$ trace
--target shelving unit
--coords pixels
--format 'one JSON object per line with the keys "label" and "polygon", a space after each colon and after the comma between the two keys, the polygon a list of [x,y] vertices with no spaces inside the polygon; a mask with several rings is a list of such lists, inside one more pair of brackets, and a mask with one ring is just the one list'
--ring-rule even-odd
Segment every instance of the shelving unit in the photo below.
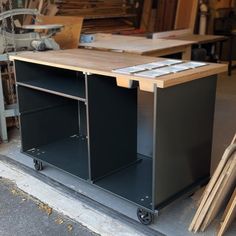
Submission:
{"label": "shelving unit", "polygon": [[[202,184],[209,179],[216,82],[216,69],[226,70],[226,66],[217,65],[211,72],[212,65],[182,73],[194,73],[194,71],[208,72],[205,78],[186,81],[164,88],[155,87],[154,92],[144,91],[137,86],[127,88],[117,86],[116,77],[112,77],[110,63],[117,68],[123,66],[117,62],[119,57],[134,57],[134,62],[139,59],[144,61],[145,57],[123,55],[101,52],[92,52],[88,50],[77,50],[80,60],[74,55],[73,66],[49,63],[50,57],[43,53],[37,55],[45,58],[37,62],[25,57],[14,57],[21,124],[22,152],[32,157],[37,165],[37,169],[41,170],[41,163],[47,163],[82,179],[102,189],[133,203],[138,206],[137,215],[142,224],[150,224],[156,211],[162,208],[178,197]],[[103,71],[96,69],[97,73],[84,72],[83,65],[91,64],[100,57],[99,66]],[[111,58],[107,64],[103,66],[101,59],[107,60],[111,55]],[[93,54],[86,63],[86,54]],[[106,65],[110,70],[110,76],[106,72]],[[63,53],[59,52],[64,62]],[[29,58],[34,57],[34,54],[29,54]],[[154,81],[147,78],[148,83]],[[146,62],[152,59],[146,57]],[[70,53],[65,51],[65,56]],[[144,83],[144,78],[140,80]]]}
{"label": "shelving unit", "polygon": [[115,0],[89,1],[86,0],[82,2],[78,1],[68,1],[58,0],[54,2],[58,7],[59,11],[58,11],[57,15],[66,16],[80,16],[84,18],[82,30],[83,33],[109,32],[113,32],[115,33],[123,31],[132,30],[137,26],[137,22],[139,15],[141,2],[139,1]]}

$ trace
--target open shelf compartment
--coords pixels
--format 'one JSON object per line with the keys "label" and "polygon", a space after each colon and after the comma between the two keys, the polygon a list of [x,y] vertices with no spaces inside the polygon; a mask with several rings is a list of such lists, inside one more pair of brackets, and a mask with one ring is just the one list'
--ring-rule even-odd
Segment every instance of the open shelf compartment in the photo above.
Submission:
{"label": "open shelf compartment", "polygon": [[109,175],[104,177],[101,179],[93,182],[98,186],[110,192],[136,204],[148,209],[152,210],[153,206],[152,199],[152,159],[139,154],[137,155],[138,159],[137,162],[129,166]]}
{"label": "open shelf compartment", "polygon": [[88,161],[88,147],[87,136],[86,113],[86,106],[83,102],[47,93],[22,86],[18,86],[18,90],[20,117],[21,125],[22,147],[22,151],[33,158],[47,163],[86,180],[89,178]]}
{"label": "open shelf compartment", "polygon": [[54,67],[50,67],[42,65],[25,62],[17,61],[15,63],[15,67],[17,75],[16,80],[17,84],[35,89],[40,90],[59,95],[79,100],[85,100],[85,79],[83,73]]}

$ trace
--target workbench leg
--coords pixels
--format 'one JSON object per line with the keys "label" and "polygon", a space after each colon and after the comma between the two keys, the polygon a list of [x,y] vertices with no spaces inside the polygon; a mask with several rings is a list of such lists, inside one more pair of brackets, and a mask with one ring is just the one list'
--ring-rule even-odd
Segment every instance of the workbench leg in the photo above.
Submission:
{"label": "workbench leg", "polygon": [[184,52],[182,54],[182,60],[191,60],[191,55],[192,47],[190,46],[188,46]]}
{"label": "workbench leg", "polygon": [[0,74],[0,138],[1,138],[3,142],[7,142],[8,141],[7,128],[5,113],[5,108],[3,92],[2,80],[1,73]]}

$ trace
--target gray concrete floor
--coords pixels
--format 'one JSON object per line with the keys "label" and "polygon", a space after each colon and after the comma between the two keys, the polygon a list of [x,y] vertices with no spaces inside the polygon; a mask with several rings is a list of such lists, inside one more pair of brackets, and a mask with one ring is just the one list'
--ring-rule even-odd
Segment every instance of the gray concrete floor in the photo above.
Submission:
{"label": "gray concrete floor", "polygon": [[[220,76],[218,82],[216,103],[215,116],[214,132],[212,156],[212,173],[217,165],[225,149],[229,144],[232,139],[234,134],[236,131],[236,72],[235,70],[230,78],[225,74]],[[183,236],[194,235],[187,230],[196,209],[196,201],[191,198],[185,198],[177,201],[165,208],[161,211],[159,217],[156,217],[154,224],[150,227],[168,236]],[[127,216],[136,220],[136,206],[121,199],[111,195],[99,189],[93,187],[74,177],[50,167],[46,167],[42,173],[87,196]],[[19,132],[13,129],[10,133],[11,141],[7,144],[1,145],[0,149],[0,153],[18,161],[32,168],[32,160],[19,152],[20,146]],[[211,236],[215,235],[216,228],[219,223],[219,217],[211,225],[205,232],[197,235]],[[232,236],[236,235],[236,221],[225,235],[228,236]]]}
{"label": "gray concrete floor", "polygon": [[46,205],[42,203],[25,193],[18,189],[13,183],[6,179],[0,178],[0,235],[3,236],[71,236],[93,236],[97,235],[81,225],[77,222],[75,222],[57,212]]}

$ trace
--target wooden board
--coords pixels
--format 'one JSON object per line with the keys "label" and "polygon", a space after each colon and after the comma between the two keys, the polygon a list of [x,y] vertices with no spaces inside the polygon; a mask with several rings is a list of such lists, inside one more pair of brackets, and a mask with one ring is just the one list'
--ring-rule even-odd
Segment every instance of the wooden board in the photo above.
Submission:
{"label": "wooden board", "polygon": [[178,0],[177,12],[176,14],[175,25],[175,29],[191,29],[192,34],[194,31],[195,22],[197,13],[198,5],[198,1],[194,0]]}
{"label": "wooden board", "polygon": [[212,190],[199,215],[194,226],[193,231],[195,233],[199,230],[202,225],[203,222],[205,218],[212,203],[212,202],[217,195],[217,191],[218,192],[220,188],[222,183],[223,183],[227,176],[227,172],[228,172],[232,163],[232,158],[230,157],[222,171],[222,172],[217,180],[217,181],[214,186]]}
{"label": "wooden board", "polygon": [[224,41],[228,39],[228,37],[219,35],[202,35],[192,34],[190,31],[190,29],[187,29],[183,30],[177,30],[162,32],[153,34],[153,38],[158,39],[172,39],[177,40],[190,41],[194,43],[194,44],[198,44],[215,43],[220,41]]}
{"label": "wooden board", "polygon": [[212,221],[217,215],[222,208],[222,207],[226,205],[234,189],[236,180],[236,154],[234,154],[231,159],[233,159],[233,160],[228,171],[226,173],[224,180],[220,186],[220,188],[218,190],[216,195],[211,203],[211,205],[207,212],[207,213],[201,226],[201,231],[204,231],[206,228]]}
{"label": "wooden board", "polygon": [[174,40],[158,39],[148,39],[143,37],[125,36],[121,35],[103,34],[95,34],[95,41],[91,43],[80,43],[80,46],[83,47],[101,50],[109,50],[129,53],[133,53],[143,55],[151,55],[160,56],[173,54],[179,52],[184,52],[187,46],[191,46],[193,42],[189,41]]}
{"label": "wooden board", "polygon": [[69,49],[78,48],[79,41],[83,22],[83,18],[81,17],[58,16],[51,16],[53,17],[47,16],[40,16],[36,19],[38,19],[38,24],[60,24],[64,25],[64,28],[60,31],[62,32],[55,34],[54,38],[59,45],[60,45],[61,49]]}
{"label": "wooden board", "polygon": [[175,25],[176,10],[178,2],[178,0],[158,0],[157,5],[156,15],[155,30],[156,32],[160,32],[169,30],[173,30]]}
{"label": "wooden board", "polygon": [[142,14],[140,26],[141,29],[146,31],[148,30],[151,18],[152,5],[153,1],[154,0],[144,0],[142,11]]}
{"label": "wooden board", "polygon": [[15,56],[10,56],[11,60],[19,60],[29,62],[61,68],[89,73],[114,77],[118,80],[122,79],[126,85],[131,81],[138,81],[141,90],[153,92],[155,87],[163,88],[173,86],[179,84],[213,75],[227,71],[227,66],[222,64],[209,64],[205,66],[181,72],[163,76],[156,78],[148,78],[131,75],[123,75],[113,72],[114,69],[152,62],[163,60],[163,58],[148,57],[131,54],[99,51],[94,50],[76,49],[71,49],[69,50],[65,50],[42,52],[25,52]]}
{"label": "wooden board", "polygon": [[234,151],[236,151],[236,146],[235,144],[231,144],[225,151],[220,162],[217,167],[213,175],[204,192],[202,198],[201,202],[197,210],[191,223],[189,227],[189,231],[193,231],[195,227],[200,227],[200,224],[196,225],[200,215],[205,206],[206,203],[209,197],[219,178],[228,160],[231,156]]}
{"label": "wooden board", "polygon": [[228,39],[226,36],[212,35],[201,35],[193,34],[189,34],[187,35],[180,35],[175,37],[171,37],[174,39],[190,41],[195,42],[195,44],[201,44],[212,43],[222,41],[224,41]]}
{"label": "wooden board", "polygon": [[231,143],[232,144],[236,143],[236,133]]}
{"label": "wooden board", "polygon": [[221,236],[225,233],[232,222],[236,217],[236,187],[233,194],[226,208],[220,223],[220,226],[217,232],[217,236]]}
{"label": "wooden board", "polygon": [[121,32],[125,30],[130,30],[134,29],[135,20],[139,11],[136,1],[122,0],[101,0],[97,1],[91,0],[76,1],[72,0],[55,0],[54,2],[58,7],[60,11],[56,15],[67,16],[78,16],[83,17],[85,21],[82,30],[83,33],[106,32]]}
{"label": "wooden board", "polygon": [[[38,9],[39,4],[39,0],[31,0],[30,2],[29,0],[28,7],[28,8],[33,9]],[[32,15],[26,15],[23,22],[23,25],[27,25],[31,24],[33,19]]]}

